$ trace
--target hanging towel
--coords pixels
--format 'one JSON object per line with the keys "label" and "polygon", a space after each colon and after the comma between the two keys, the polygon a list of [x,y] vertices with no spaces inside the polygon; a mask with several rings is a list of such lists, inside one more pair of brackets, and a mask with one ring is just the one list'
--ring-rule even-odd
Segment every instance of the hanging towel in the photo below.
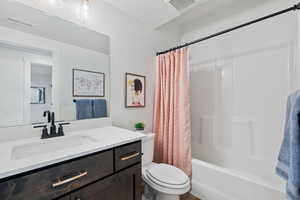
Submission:
{"label": "hanging towel", "polygon": [[289,96],[287,104],[286,120],[285,124],[284,133],[283,143],[282,143],[278,158],[278,163],[276,169],[276,173],[287,181],[286,190],[288,200],[300,200],[300,136],[299,121],[298,123],[299,117],[298,115],[300,111],[300,91],[298,91]]}
{"label": "hanging towel", "polygon": [[76,100],[76,119],[79,120],[85,119],[89,119],[93,118],[93,109],[92,102],[94,101],[87,99],[79,99],[81,100]]}
{"label": "hanging towel", "polygon": [[107,117],[107,111],[106,100],[104,99],[95,99],[97,100],[93,100],[93,117],[96,118],[102,118]]}

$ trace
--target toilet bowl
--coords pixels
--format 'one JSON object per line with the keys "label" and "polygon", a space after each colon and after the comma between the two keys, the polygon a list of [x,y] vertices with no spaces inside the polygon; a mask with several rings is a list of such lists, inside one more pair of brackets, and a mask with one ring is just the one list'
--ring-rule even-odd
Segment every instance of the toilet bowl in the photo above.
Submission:
{"label": "toilet bowl", "polygon": [[173,166],[166,164],[159,164],[152,162],[153,155],[154,139],[154,134],[149,134],[143,142],[143,152],[144,156],[143,157],[142,177],[144,182],[147,186],[152,188],[152,191],[154,191],[156,196],[156,200],[179,200],[179,196],[186,193],[190,190],[190,180],[188,176],[181,170]]}
{"label": "toilet bowl", "polygon": [[170,165],[164,164],[160,164],[152,163],[148,165],[143,167],[143,171],[142,176],[145,183],[155,191],[157,200],[179,200],[179,196],[186,193],[190,190],[190,181],[187,175],[181,170],[177,168]]}

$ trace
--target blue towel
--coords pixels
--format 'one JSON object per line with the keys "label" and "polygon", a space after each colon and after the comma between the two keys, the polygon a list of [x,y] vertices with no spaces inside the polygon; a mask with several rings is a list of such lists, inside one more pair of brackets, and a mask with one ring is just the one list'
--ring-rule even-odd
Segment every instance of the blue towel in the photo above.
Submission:
{"label": "blue towel", "polygon": [[107,111],[106,100],[104,99],[95,99],[97,100],[93,100],[93,117],[96,118],[102,118],[107,117]]}
{"label": "blue towel", "polygon": [[298,91],[289,96],[287,105],[286,120],[285,125],[283,142],[279,153],[278,162],[276,169],[276,173],[287,181],[286,190],[288,200],[300,200],[300,135],[299,130],[298,115],[300,111],[300,91]]}
{"label": "blue towel", "polygon": [[94,101],[87,99],[79,99],[81,100],[76,100],[76,119],[78,120],[89,119],[93,118],[93,109],[92,102]]}

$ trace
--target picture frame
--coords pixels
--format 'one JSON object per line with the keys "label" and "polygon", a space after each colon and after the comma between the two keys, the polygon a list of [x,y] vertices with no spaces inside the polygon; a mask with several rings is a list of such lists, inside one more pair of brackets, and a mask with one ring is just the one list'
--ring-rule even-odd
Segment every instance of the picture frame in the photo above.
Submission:
{"label": "picture frame", "polygon": [[141,108],[146,107],[146,76],[136,74],[132,73],[125,73],[125,108]]}
{"label": "picture frame", "polygon": [[31,87],[31,104],[46,104],[46,96],[45,98],[46,94],[46,88],[44,87]]}
{"label": "picture frame", "polygon": [[105,97],[105,73],[86,70],[78,69],[73,69],[72,76],[72,89],[73,97]]}

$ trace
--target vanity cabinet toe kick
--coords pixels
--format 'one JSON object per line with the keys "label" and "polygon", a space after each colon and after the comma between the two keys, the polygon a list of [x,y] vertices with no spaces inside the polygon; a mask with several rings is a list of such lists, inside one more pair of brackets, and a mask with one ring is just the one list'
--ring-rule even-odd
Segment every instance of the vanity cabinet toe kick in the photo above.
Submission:
{"label": "vanity cabinet toe kick", "polygon": [[141,141],[139,141],[110,149],[67,161],[24,173],[0,180],[0,199],[3,200],[141,200]]}

